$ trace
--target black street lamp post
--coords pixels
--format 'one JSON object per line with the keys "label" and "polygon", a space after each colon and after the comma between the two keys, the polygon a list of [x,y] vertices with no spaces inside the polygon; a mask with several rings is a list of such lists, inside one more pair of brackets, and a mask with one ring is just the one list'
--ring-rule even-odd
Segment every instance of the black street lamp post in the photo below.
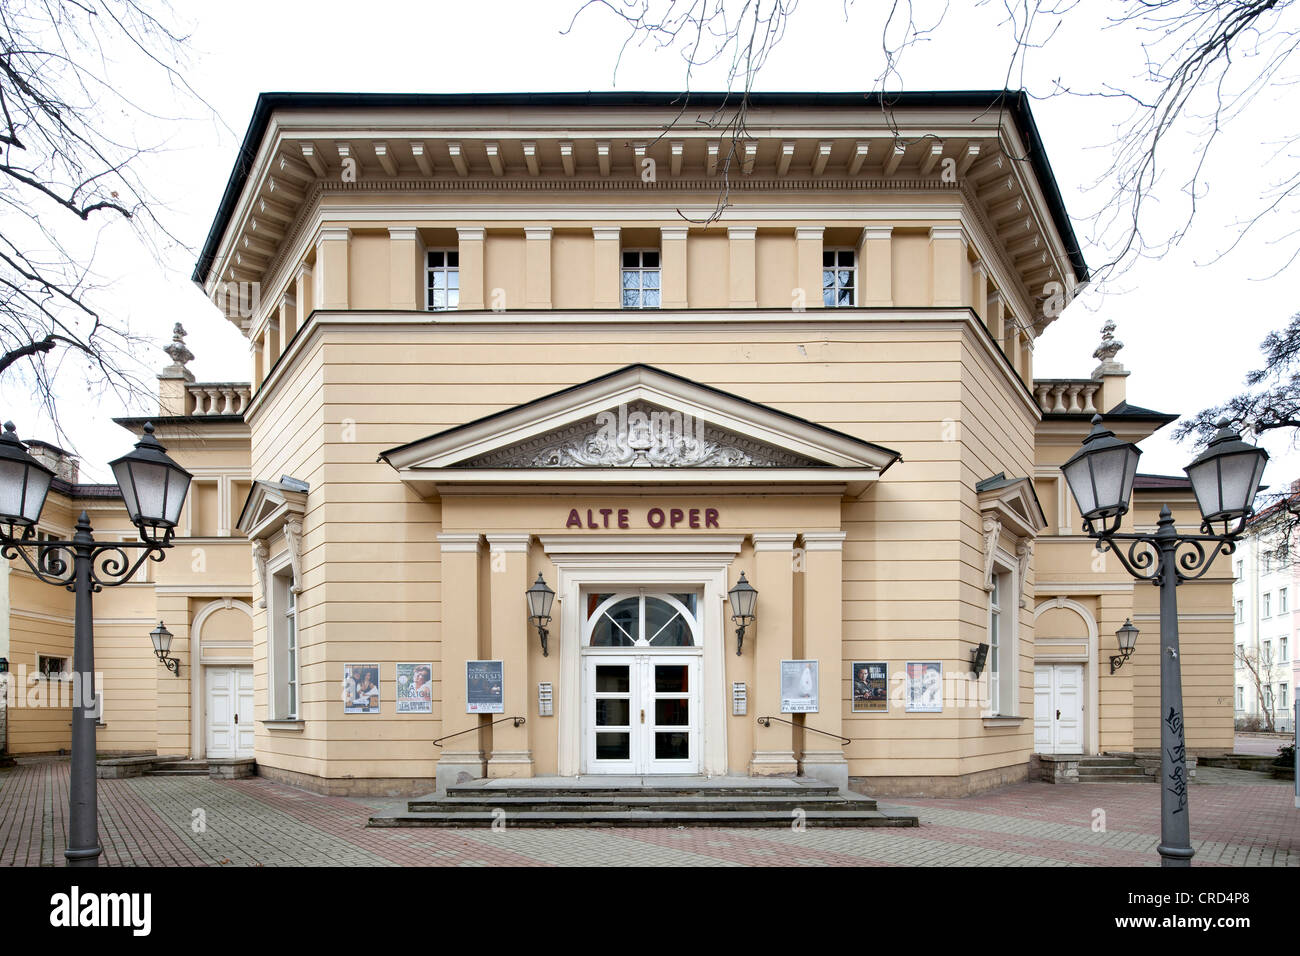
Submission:
{"label": "black street lamp post", "polygon": [[111,463],[130,518],[140,533],[140,542],[96,543],[86,511],[80,514],[71,541],[36,540],[35,529],[54,474],[27,454],[11,423],[6,423],[0,442],[0,558],[11,560],[19,556],[37,578],[75,593],[69,832],[65,857],[69,866],[97,866],[101,851],[97,830],[96,758],[96,723],[100,712],[94,682],[92,593],[128,582],[146,560],[161,561],[172,544],[173,533],[190,483],[190,474],[170,459],[154,436],[152,423],[144,426],[145,433],[132,452]]}
{"label": "black street lamp post", "polygon": [[[1119,528],[1128,509],[1140,450],[1130,443],[1121,442],[1103,426],[1101,416],[1093,416],[1093,428],[1078,452],[1061,467],[1082,516],[1085,533],[1096,540],[1098,551],[1111,550],[1130,574],[1160,587],[1161,763],[1162,808],[1160,853],[1163,866],[1188,866],[1194,853],[1190,843],[1184,719],[1179,652],[1176,586],[1205,575],[1217,554],[1231,555],[1253,509],[1253,502],[1268,456],[1265,450],[1241,441],[1225,420],[1219,421],[1219,432],[1208,448],[1186,469],[1203,518],[1199,535],[1178,535],[1169,507],[1162,507],[1155,533],[1119,533]],[[1137,631],[1127,635],[1130,650]]]}

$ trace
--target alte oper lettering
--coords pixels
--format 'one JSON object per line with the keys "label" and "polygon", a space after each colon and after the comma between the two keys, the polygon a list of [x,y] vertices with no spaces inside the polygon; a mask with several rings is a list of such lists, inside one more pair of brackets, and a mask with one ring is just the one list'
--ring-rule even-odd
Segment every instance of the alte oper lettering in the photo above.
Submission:
{"label": "alte oper lettering", "polygon": [[[644,525],[653,529],[666,528],[719,528],[719,510],[715,508],[667,508],[654,507],[647,510],[644,517]],[[593,508],[581,509],[570,509],[565,528],[594,529],[631,529],[630,508]]]}

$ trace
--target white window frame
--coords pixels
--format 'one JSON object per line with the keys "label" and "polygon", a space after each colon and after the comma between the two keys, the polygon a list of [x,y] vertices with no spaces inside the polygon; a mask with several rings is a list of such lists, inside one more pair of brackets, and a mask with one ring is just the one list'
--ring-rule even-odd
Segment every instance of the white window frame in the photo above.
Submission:
{"label": "white window frame", "polygon": [[1016,565],[1015,560],[1000,547],[995,553],[993,575],[994,589],[988,592],[987,606],[986,635],[990,648],[985,672],[988,676],[989,710],[988,715],[994,717],[1019,717],[1019,640]]}
{"label": "white window frame", "polygon": [[[302,711],[300,671],[301,647],[298,613],[298,594],[290,595],[294,582],[289,552],[287,548],[272,562],[268,562],[268,571],[272,584],[267,605],[268,719],[279,721],[300,720]],[[288,629],[293,626],[292,651],[290,655]]]}
{"label": "white window frame", "polygon": [[1261,619],[1268,619],[1272,617],[1271,606],[1271,592],[1265,592],[1261,597]]}
{"label": "white window frame", "polygon": [[1237,600],[1235,603],[1235,623],[1244,623],[1244,600]]}
{"label": "white window frame", "polygon": [[1284,663],[1289,660],[1289,642],[1288,637],[1284,636],[1279,638],[1278,651],[1279,655],[1277,660]]}
{"label": "white window frame", "polygon": [[1289,690],[1289,686],[1286,682],[1279,685],[1278,706],[1279,710],[1286,711],[1290,710]]}
{"label": "white window frame", "polygon": [[[650,310],[662,308],[662,254],[659,248],[624,248],[620,250],[620,308],[630,310]],[[638,304],[629,305],[625,299],[628,291],[636,291]],[[627,278],[631,273],[638,276],[636,289],[628,289]],[[656,258],[657,265],[649,266],[644,264],[646,254],[653,254]],[[654,292],[656,301],[652,304],[644,304],[647,292]],[[637,258],[637,265],[627,266],[625,257],[634,254]],[[652,286],[646,284],[646,276],[654,275],[655,281]]]}
{"label": "white window frame", "polygon": [[1289,607],[1289,601],[1288,588],[1283,587],[1278,590],[1278,615],[1288,613]]}
{"label": "white window frame", "polygon": [[[425,262],[425,297],[424,302],[426,311],[452,311],[457,309],[459,304],[459,275],[458,248],[450,248],[426,249]],[[448,298],[443,306],[434,306],[432,300],[435,290],[433,280],[436,274],[443,277],[443,291]],[[439,263],[434,265],[434,256],[440,257]],[[457,258],[455,264],[450,264],[453,256]]]}
{"label": "white window frame", "polygon": [[[857,250],[850,247],[828,247],[823,249],[822,280],[823,306],[827,308],[844,308],[855,307],[858,303],[858,290],[859,284]],[[847,303],[841,302],[839,293],[847,288],[851,293],[851,301]],[[845,266],[840,264],[841,256],[846,254],[850,257],[851,265]],[[849,282],[843,285],[840,280],[842,272],[848,272]],[[834,257],[833,263],[828,264],[827,257]],[[832,301],[826,301],[829,292]],[[828,287],[828,276],[830,283]]]}
{"label": "white window frame", "polygon": [[1236,711],[1244,711],[1244,687],[1239,685],[1236,688]]}

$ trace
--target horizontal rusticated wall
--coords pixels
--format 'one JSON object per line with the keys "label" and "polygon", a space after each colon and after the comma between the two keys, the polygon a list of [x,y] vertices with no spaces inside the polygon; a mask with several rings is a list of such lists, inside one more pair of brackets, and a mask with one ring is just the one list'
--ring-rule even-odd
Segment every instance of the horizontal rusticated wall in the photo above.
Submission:
{"label": "horizontal rusticated wall", "polygon": [[[326,767],[317,761],[324,757],[327,707],[340,701],[338,678],[328,681],[325,660],[326,619],[325,542],[325,506],[333,491],[326,480],[323,411],[322,348],[318,342],[296,360],[261,406],[249,418],[252,434],[252,478],[276,481],[284,474],[309,482],[311,489],[303,524],[302,591],[298,596],[300,715],[307,718],[303,732],[268,730],[260,721],[268,719],[267,608],[257,603],[264,598],[262,581],[254,582],[254,691],[258,725],[256,736],[257,760],[269,767],[322,775]],[[281,533],[268,542],[272,565],[284,555],[286,544]],[[254,574],[250,555],[250,577]]]}

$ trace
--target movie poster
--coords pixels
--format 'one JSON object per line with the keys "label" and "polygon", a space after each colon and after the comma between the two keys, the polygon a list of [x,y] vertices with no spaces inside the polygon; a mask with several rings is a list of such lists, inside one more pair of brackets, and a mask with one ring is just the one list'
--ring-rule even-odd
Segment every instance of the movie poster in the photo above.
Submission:
{"label": "movie poster", "polygon": [[345,714],[376,714],[380,712],[380,668],[378,664],[344,664],[344,687],[343,695],[345,706]]}
{"label": "movie poster", "polygon": [[488,714],[504,714],[503,677],[503,662],[500,660],[466,661],[466,687],[467,713]]}
{"label": "movie poster", "polygon": [[781,665],[781,713],[815,713],[819,711],[819,683],[818,660],[782,660]]}
{"label": "movie poster", "polygon": [[396,663],[396,710],[397,714],[432,713],[432,663]]}
{"label": "movie poster", "polygon": [[884,713],[888,711],[888,662],[853,662],[852,667],[852,712],[873,713]]}
{"label": "movie poster", "polygon": [[942,692],[941,662],[906,662],[906,711],[916,713],[938,713],[943,711]]}

